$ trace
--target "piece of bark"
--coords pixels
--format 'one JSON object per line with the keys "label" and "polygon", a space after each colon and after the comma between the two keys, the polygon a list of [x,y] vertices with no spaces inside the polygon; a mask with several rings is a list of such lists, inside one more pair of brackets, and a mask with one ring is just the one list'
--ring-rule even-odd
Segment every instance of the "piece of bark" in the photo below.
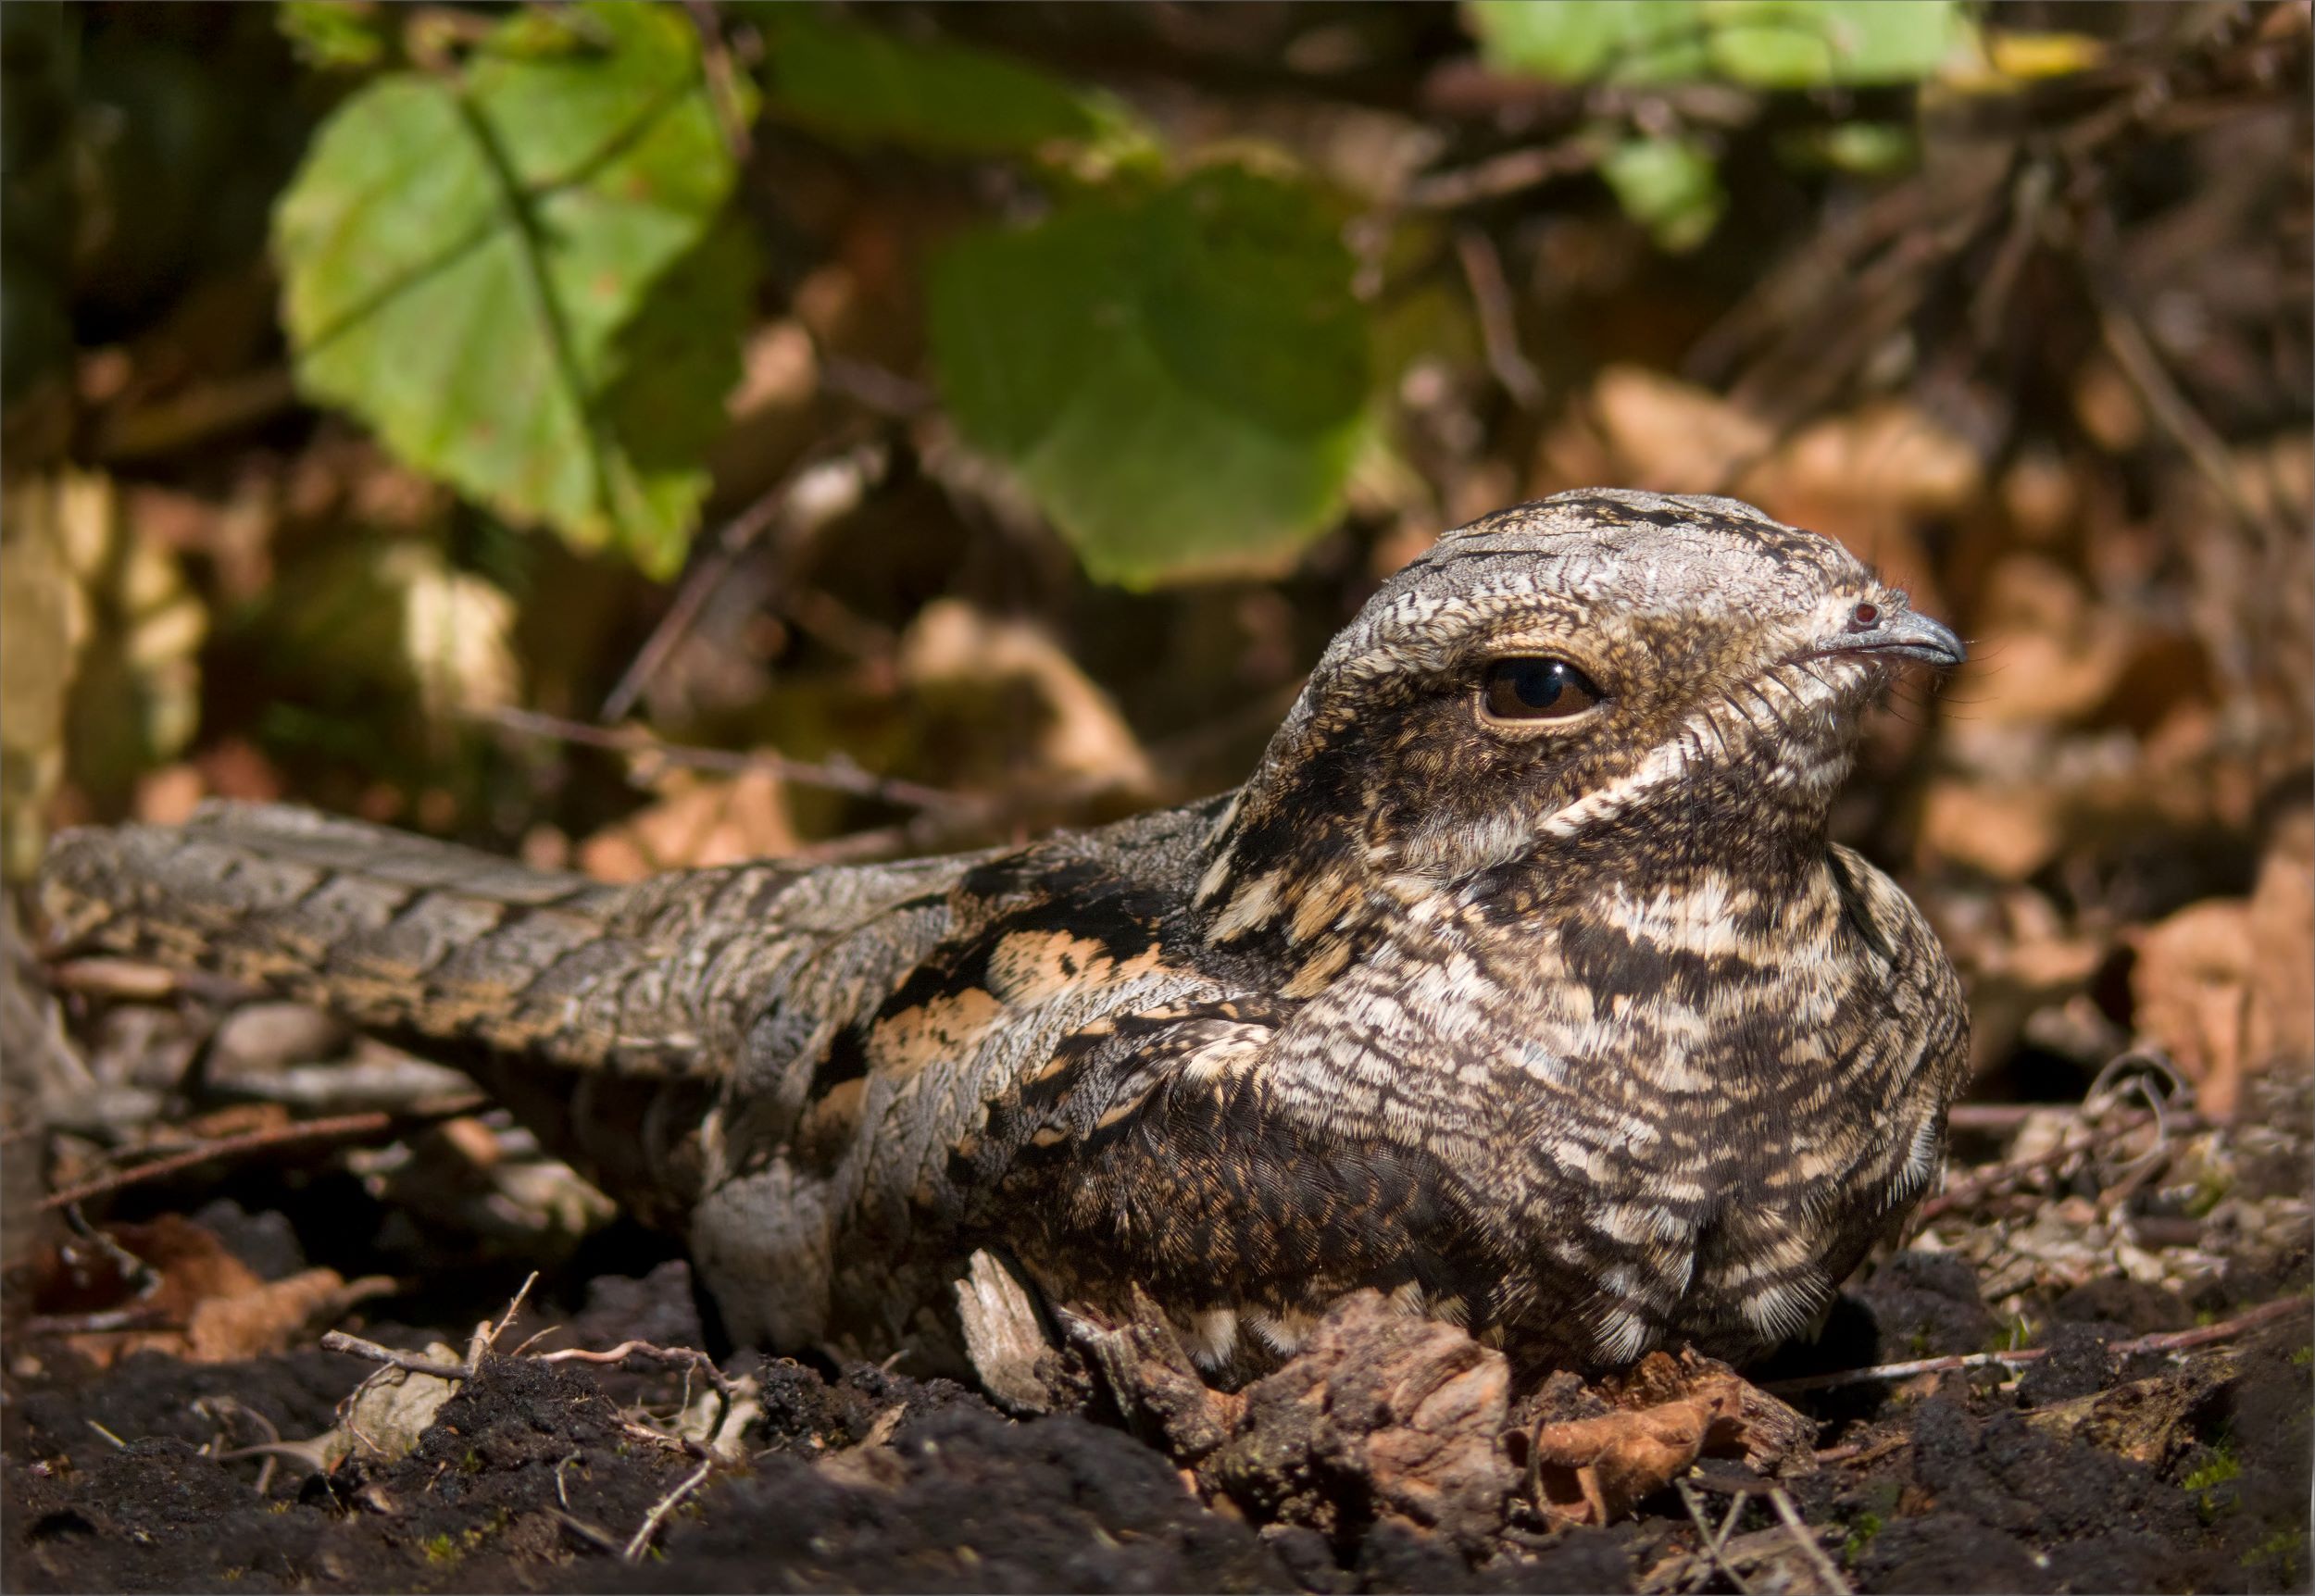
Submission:
{"label": "piece of bark", "polygon": [[1243,1416],[1229,1441],[1200,1472],[1201,1480],[1230,1495],[1254,1516],[1304,1524],[1331,1532],[1348,1523],[1388,1514],[1474,1545],[1499,1527],[1503,1502],[1519,1477],[1500,1440],[1508,1419],[1509,1369],[1502,1353],[1480,1346],[1458,1327],[1407,1315],[1370,1290],[1348,1297],[1321,1319],[1289,1363],[1247,1390]]}
{"label": "piece of bark", "polygon": [[1046,1377],[1053,1369],[1056,1350],[1048,1339],[1031,1291],[1007,1263],[983,1249],[971,1254],[966,1277],[956,1283],[957,1305],[969,1355],[985,1389],[1000,1406],[1019,1416],[1045,1415],[1068,1405],[1064,1395]]}
{"label": "piece of bark", "polygon": [[1240,1414],[1241,1399],[1210,1388],[1196,1369],[1171,1324],[1138,1285],[1132,1291],[1130,1315],[1120,1323],[1083,1312],[1057,1310],[1064,1333],[1088,1358],[1131,1428],[1144,1439],[1167,1450],[1178,1462],[1194,1465],[1225,1441]]}

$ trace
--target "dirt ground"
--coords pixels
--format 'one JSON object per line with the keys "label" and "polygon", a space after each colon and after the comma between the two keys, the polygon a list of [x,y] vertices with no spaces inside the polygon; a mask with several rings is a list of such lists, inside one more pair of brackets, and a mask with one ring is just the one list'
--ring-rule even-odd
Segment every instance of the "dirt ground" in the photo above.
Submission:
{"label": "dirt ground", "polygon": [[[685,1265],[619,1225],[539,1282],[517,1322],[407,1440],[371,1434],[332,1465],[293,1443],[332,1433],[365,1379],[416,1381],[312,1340],[259,1356],[205,1363],[156,1349],[111,1357],[126,1335],[64,1314],[14,1317],[0,1420],[10,1590],[2283,1590],[2306,1589],[2310,1456],[2307,1082],[2267,1080],[2237,1129],[2202,1130],[2184,1114],[2147,1154],[2130,1140],[2128,1114],[2076,1116],[2109,1142],[2078,1159],[2015,1156],[2031,1126],[1960,1130],[1946,1207],[1918,1241],[1854,1281],[1819,1339],[1749,1374],[1787,1395],[1810,1423],[1772,1479],[1733,1459],[1700,1458],[1604,1527],[1555,1520],[1518,1465],[1542,1422],[1608,1411],[1594,1392],[1518,1370],[1493,1475],[1427,1495],[1384,1478],[1376,1457],[1309,1439],[1329,1425],[1392,1424],[1350,1405],[1358,1368],[1328,1369],[1318,1397],[1249,1394],[1236,1443],[1190,1469],[1163,1433],[1138,1440],[1096,1383],[1085,1411],[1017,1420],[951,1381],[732,1352],[720,1364],[747,1416],[719,1450],[699,1444],[709,1391],[696,1371],[636,1358],[620,1366],[539,1359],[553,1349],[705,1345]],[[324,1167],[239,1170],[195,1218],[263,1281],[394,1264],[394,1216]],[[348,1322],[372,1342],[448,1360],[515,1275],[481,1265],[402,1283]],[[1795,1390],[1812,1376],[2020,1346],[2049,1349],[2038,1359]],[[1788,1507],[1824,1554],[1813,1562],[1783,1515]],[[167,1182],[136,1195],[135,1205],[164,1211]],[[2128,1350],[2166,1335],[2184,1350]],[[2140,1172],[2118,1200],[2115,1170]]]}

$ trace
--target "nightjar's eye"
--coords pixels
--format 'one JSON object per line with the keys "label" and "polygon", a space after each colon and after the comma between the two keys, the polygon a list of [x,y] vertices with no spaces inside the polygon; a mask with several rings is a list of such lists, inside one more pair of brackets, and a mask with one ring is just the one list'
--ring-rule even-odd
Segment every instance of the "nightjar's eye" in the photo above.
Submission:
{"label": "nightjar's eye", "polygon": [[1604,696],[1595,684],[1578,668],[1565,660],[1546,657],[1520,657],[1498,660],[1488,666],[1481,688],[1481,703],[1485,714],[1496,719],[1535,721],[1570,718],[1597,704]]}

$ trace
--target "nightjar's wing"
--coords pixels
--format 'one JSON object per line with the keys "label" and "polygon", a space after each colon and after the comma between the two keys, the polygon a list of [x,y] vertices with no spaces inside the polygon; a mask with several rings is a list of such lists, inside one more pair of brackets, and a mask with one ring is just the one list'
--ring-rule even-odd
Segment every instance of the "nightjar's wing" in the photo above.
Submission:
{"label": "nightjar's wing", "polygon": [[1052,1298],[1122,1306],[1137,1286],[1169,1309],[1199,1361],[1217,1367],[1291,1351],[1324,1303],[1363,1285],[1405,1291],[1413,1302],[1450,1275],[1443,1249],[1466,1232],[1452,1175],[1423,1149],[1311,1113],[1289,1075],[1295,1009],[1256,996],[1192,1002],[1115,1016],[1080,1031],[991,1114],[986,1132],[965,1148],[977,1229],[1004,1243]]}

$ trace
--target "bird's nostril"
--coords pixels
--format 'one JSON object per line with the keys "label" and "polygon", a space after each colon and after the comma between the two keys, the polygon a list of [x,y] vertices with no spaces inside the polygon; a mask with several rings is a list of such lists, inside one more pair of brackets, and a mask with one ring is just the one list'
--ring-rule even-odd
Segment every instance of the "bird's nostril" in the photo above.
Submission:
{"label": "bird's nostril", "polygon": [[1876,626],[1880,618],[1879,607],[1869,601],[1856,605],[1848,629],[1852,631],[1862,631],[1871,630]]}

